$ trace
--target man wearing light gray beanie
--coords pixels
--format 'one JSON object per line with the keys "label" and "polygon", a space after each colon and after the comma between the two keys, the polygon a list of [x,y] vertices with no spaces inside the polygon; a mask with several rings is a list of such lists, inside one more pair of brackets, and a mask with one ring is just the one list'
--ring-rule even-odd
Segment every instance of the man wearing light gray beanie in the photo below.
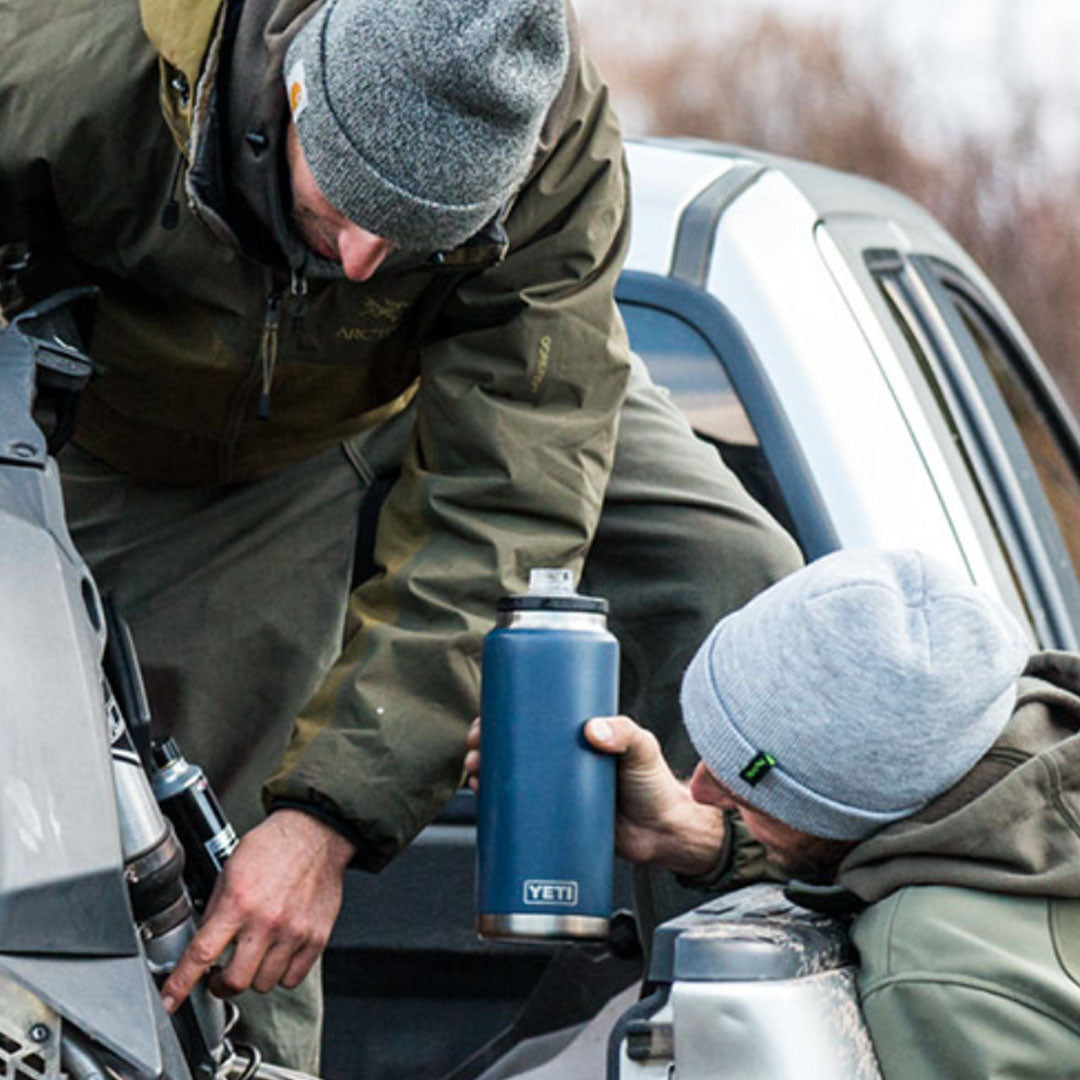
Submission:
{"label": "man wearing light gray beanie", "polygon": [[626,858],[663,865],[703,888],[725,890],[749,883],[761,869],[752,840],[762,848],[772,875],[804,878],[788,888],[806,907],[821,902],[858,912],[852,932],[860,957],[858,984],[862,1007],[885,1080],[1072,1075],[1080,1048],[1080,656],[1030,652],[1029,637],[1005,607],[956,571],[917,551],[852,550],[827,556],[773,586],[716,626],[684,674],[683,717],[701,760],[688,785],[674,779],[651,736],[626,717],[596,718],[585,729],[594,748],[620,755],[618,847]]}

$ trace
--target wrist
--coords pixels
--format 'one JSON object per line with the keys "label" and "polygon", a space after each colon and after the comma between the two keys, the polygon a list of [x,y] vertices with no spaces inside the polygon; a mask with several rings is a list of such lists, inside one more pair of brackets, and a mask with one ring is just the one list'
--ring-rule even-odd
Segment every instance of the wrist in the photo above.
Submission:
{"label": "wrist", "polygon": [[687,798],[672,808],[664,828],[657,836],[657,848],[652,862],[683,877],[696,878],[712,874],[726,851],[728,830],[724,813],[719,808],[695,802],[687,792]]}
{"label": "wrist", "polygon": [[341,836],[352,845],[353,859],[363,846],[362,838],[355,828],[335,813],[331,806],[318,802],[307,802],[289,799],[273,799],[267,807],[268,817],[273,818],[286,811],[295,811],[306,817],[313,818]]}
{"label": "wrist", "polygon": [[310,814],[298,806],[276,808],[271,815],[285,830],[308,850],[319,855],[324,863],[343,873],[356,852],[356,845],[340,831],[319,815]]}
{"label": "wrist", "polygon": [[727,811],[722,814],[724,827],[723,838],[710,866],[697,868],[693,873],[681,872],[676,874],[679,884],[684,887],[712,892],[719,891],[730,878],[734,870],[736,847],[735,819],[732,812]]}

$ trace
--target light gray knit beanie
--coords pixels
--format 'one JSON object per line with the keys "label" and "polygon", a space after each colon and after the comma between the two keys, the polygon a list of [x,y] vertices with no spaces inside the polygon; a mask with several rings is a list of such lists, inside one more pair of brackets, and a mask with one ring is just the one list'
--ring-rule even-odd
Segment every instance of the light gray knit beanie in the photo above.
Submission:
{"label": "light gray knit beanie", "polygon": [[857,840],[916,811],[960,779],[989,748],[1008,721],[1031,645],[1020,625],[999,602],[947,566],[917,551],[846,550],[826,556],[777,583],[716,625],[687,669],[682,686],[682,711],[688,733],[704,764],[731,790],[756,807],[799,830],[823,837]]}
{"label": "light gray knit beanie", "polygon": [[456,247],[486,224],[520,185],[532,164],[542,124],[568,69],[570,45],[564,0],[329,0],[300,31],[287,52],[284,72],[290,107],[304,155],[322,195],[346,218],[401,247],[434,251]]}

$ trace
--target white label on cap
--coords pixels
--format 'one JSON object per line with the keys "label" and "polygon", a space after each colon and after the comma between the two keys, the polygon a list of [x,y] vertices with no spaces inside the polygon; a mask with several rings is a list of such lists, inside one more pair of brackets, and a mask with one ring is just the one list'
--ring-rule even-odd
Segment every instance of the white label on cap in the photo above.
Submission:
{"label": "white label on cap", "polygon": [[547,568],[532,568],[530,572],[528,589],[529,595],[550,596],[575,596],[573,574],[569,569]]}
{"label": "white label on cap", "polygon": [[288,100],[291,113],[294,120],[298,119],[307,103],[307,94],[303,60],[299,60],[290,70],[287,75],[286,81]]}

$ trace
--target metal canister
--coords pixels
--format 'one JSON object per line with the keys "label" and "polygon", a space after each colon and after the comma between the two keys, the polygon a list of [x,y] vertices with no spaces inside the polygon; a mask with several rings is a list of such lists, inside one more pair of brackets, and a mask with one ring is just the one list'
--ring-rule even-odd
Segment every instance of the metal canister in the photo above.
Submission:
{"label": "metal canister", "polygon": [[186,855],[184,876],[197,907],[202,908],[208,901],[218,875],[225,862],[237,845],[238,840],[201,768],[184,757],[175,741],[170,736],[153,742],[152,751],[156,770],[151,778],[154,793],[162,810],[172,823]]}
{"label": "metal canister", "polygon": [[499,601],[496,626],[484,641],[481,705],[481,774],[478,803],[477,930],[484,938],[604,938],[612,911],[614,867],[615,760],[592,749],[584,738],[583,727],[592,716],[611,715],[617,710],[619,647],[607,627],[607,601],[576,594],[569,570],[532,570],[528,593]]}

